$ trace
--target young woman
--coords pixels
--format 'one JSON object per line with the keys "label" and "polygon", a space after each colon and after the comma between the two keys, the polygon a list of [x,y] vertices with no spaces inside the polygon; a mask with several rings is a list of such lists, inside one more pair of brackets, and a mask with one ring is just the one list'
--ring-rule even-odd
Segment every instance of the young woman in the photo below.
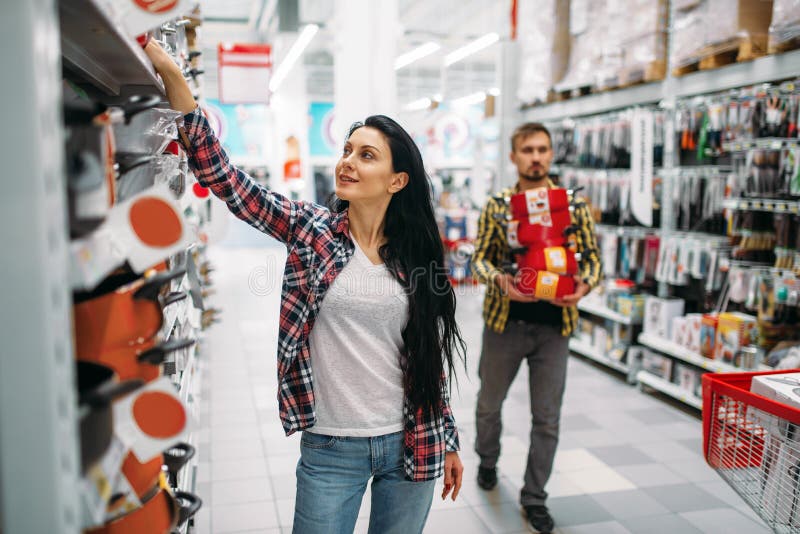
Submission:
{"label": "young woman", "polygon": [[404,130],[388,116],[372,116],[352,126],[336,169],[336,200],[330,209],[308,202],[294,202],[259,185],[229,163],[228,158],[195,103],[179,69],[156,43],[150,42],[145,49],[163,79],[171,107],[185,114],[182,135],[196,179],[225,201],[236,216],[287,245],[288,254],[283,283],[279,329],[278,362],[280,416],[287,435],[302,429],[301,457],[298,463],[294,533],[352,533],[367,484],[372,479],[369,533],[421,533],[431,505],[435,479],[444,474],[443,500],[451,492],[454,501],[461,486],[463,467],[458,456],[459,440],[448,399],[447,374],[452,375],[456,357],[465,357],[465,347],[455,321],[455,295],[444,272],[443,251],[433,213],[429,184],[418,148]]}

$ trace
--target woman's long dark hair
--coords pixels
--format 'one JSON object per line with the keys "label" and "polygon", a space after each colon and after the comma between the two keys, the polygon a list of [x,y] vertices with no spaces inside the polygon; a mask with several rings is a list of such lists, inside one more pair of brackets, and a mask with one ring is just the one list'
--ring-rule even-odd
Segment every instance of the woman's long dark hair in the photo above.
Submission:
{"label": "woman's long dark hair", "polygon": [[[406,290],[409,300],[409,312],[408,321],[402,333],[404,348],[401,361],[405,390],[414,408],[441,415],[442,379],[446,372],[451,379],[455,377],[454,370],[455,356],[460,356],[466,368],[466,348],[455,319],[456,298],[445,268],[443,246],[435,219],[431,195],[432,188],[418,148],[410,136],[397,122],[383,115],[372,115],[362,123],[353,123],[348,134],[348,138],[360,127],[372,127],[383,133],[390,147],[394,172],[407,172],[409,179],[407,186],[392,196],[385,219],[384,232],[387,241],[378,252],[392,275]],[[329,205],[333,211],[342,212],[350,203],[334,196]]]}

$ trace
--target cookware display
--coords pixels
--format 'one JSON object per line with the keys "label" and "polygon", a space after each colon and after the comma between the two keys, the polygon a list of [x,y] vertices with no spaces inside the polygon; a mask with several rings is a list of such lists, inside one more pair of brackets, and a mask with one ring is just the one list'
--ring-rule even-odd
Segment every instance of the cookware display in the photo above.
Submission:
{"label": "cookware display", "polygon": [[[208,190],[199,187],[189,169],[187,156],[177,139],[181,113],[161,107],[163,95],[149,95],[104,97],[102,92],[86,91],[65,81],[63,110],[70,240],[70,287],[73,299],[73,337],[79,405],[81,477],[77,487],[80,503],[80,523],[85,533],[169,533],[181,528],[203,504],[199,497],[183,490],[194,486],[196,450],[188,439],[196,393],[196,359],[201,331],[219,320],[219,310],[206,305],[213,288],[203,240],[212,215]],[[139,42],[143,47],[150,38],[158,39],[171,55],[195,89],[202,73],[198,51],[189,51],[186,19],[172,20],[161,14],[148,18],[165,24],[162,28],[150,28]],[[115,0],[104,6],[110,20],[118,20],[126,10]],[[148,19],[124,16],[120,24],[127,28]]]}
{"label": "cookware display", "polygon": [[143,382],[139,380],[129,380],[120,382],[112,369],[106,366],[90,362],[77,362],[78,391],[79,395],[79,409],[82,473],[86,473],[103,455],[111,444],[113,429],[113,419],[112,402],[132,392],[142,386]]}
{"label": "cookware display", "polygon": [[166,184],[158,184],[116,205],[111,209],[102,225],[86,237],[73,240],[70,244],[72,287],[91,289],[125,261],[134,272],[141,273],[170,256],[183,250],[197,240],[197,230],[187,223],[184,213]]}

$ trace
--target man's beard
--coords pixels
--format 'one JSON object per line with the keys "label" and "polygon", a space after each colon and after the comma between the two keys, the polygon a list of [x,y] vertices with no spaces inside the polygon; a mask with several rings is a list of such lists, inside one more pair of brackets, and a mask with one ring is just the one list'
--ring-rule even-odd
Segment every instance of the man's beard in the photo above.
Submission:
{"label": "man's beard", "polygon": [[520,177],[525,179],[529,181],[539,181],[546,177],[547,175],[542,171],[534,171],[534,173],[532,174],[524,174],[520,173]]}

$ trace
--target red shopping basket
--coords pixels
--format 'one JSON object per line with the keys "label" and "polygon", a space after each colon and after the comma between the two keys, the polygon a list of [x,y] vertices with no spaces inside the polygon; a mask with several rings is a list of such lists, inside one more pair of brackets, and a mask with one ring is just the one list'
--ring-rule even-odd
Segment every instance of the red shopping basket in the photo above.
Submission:
{"label": "red shopping basket", "polygon": [[707,373],[702,376],[703,404],[703,445],[706,461],[761,517],[776,533],[800,533],[800,410],[750,392],[753,376],[784,373],[788,371],[777,371],[719,374]]}

